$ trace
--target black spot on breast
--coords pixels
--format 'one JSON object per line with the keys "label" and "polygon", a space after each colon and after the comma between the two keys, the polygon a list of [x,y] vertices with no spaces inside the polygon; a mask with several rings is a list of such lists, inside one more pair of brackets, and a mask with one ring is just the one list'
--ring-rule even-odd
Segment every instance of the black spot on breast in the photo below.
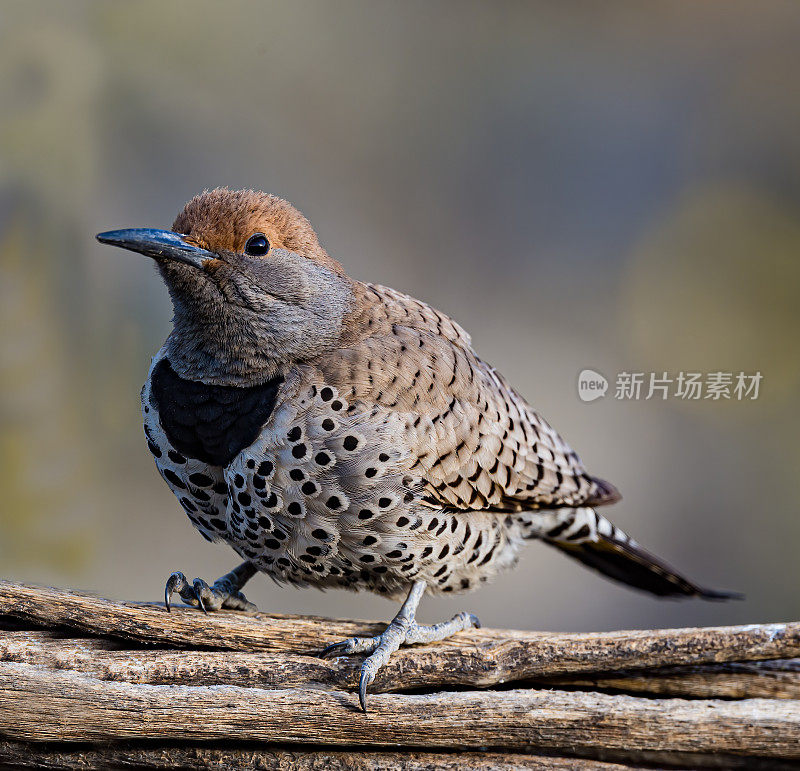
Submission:
{"label": "black spot on breast", "polygon": [[213,479],[207,475],[200,473],[194,473],[189,476],[189,481],[193,484],[200,487],[208,487],[213,483]]}
{"label": "black spot on breast", "polygon": [[345,437],[343,443],[344,449],[348,451],[354,451],[358,446],[358,441],[357,437],[350,435]]}
{"label": "black spot on breast", "polygon": [[175,486],[181,489],[186,489],[185,485],[178,475],[169,469],[165,469],[163,472],[165,478]]}
{"label": "black spot on breast", "polygon": [[278,378],[261,385],[249,387],[217,386],[182,378],[173,369],[168,360],[162,359],[154,368],[151,378],[151,395],[158,409],[160,422],[171,445],[185,457],[197,459],[214,466],[227,466],[240,451],[252,444],[273,411],[278,390],[284,379]]}
{"label": "black spot on breast", "polygon": [[322,427],[327,431],[332,431],[335,427],[334,420],[327,418],[322,421]]}

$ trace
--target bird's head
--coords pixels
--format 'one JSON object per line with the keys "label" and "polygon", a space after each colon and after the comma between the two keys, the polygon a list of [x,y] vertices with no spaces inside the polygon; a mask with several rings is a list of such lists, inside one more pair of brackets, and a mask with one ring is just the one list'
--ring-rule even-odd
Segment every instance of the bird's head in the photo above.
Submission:
{"label": "bird's head", "polygon": [[174,303],[173,330],[167,341],[167,353],[174,368],[185,377],[218,384],[241,385],[262,382],[275,376],[290,363],[310,360],[334,347],[342,332],[344,320],[353,305],[353,283],[321,246],[308,220],[289,203],[276,196],[250,190],[236,191],[218,188],[193,198],[175,219],[171,231],[144,229],[113,230],[97,235],[99,241],[145,254],[154,259]]}

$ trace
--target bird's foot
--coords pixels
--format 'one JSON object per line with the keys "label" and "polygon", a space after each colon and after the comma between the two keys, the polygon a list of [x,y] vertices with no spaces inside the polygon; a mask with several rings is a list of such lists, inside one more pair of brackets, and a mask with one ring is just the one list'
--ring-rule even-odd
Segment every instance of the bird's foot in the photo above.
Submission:
{"label": "bird's foot", "polygon": [[168,612],[170,611],[170,601],[173,594],[178,593],[185,604],[200,608],[205,612],[229,609],[250,612],[258,611],[256,605],[248,601],[244,595],[229,578],[230,574],[218,579],[211,587],[204,579],[196,578],[190,583],[182,572],[176,571],[169,576],[165,588],[165,605]]}
{"label": "bird's foot", "polygon": [[447,621],[432,625],[419,625],[414,618],[404,614],[402,610],[379,636],[366,638],[355,637],[327,646],[319,655],[324,658],[329,658],[364,653],[368,654],[361,667],[359,681],[359,699],[362,709],[366,713],[366,689],[374,680],[377,672],[402,645],[421,644],[445,639],[460,631],[471,628],[480,628],[481,624],[477,617],[470,613],[462,612]]}

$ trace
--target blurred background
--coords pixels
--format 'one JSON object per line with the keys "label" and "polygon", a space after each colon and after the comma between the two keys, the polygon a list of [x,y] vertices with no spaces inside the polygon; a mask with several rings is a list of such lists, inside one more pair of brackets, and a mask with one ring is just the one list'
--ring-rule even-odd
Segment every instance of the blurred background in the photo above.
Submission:
{"label": "blurred background", "polygon": [[[661,602],[610,583],[538,543],[530,546],[518,568],[472,595],[424,601],[420,617],[432,622],[461,609],[474,610],[486,625],[566,631],[790,620],[800,617],[798,479],[800,420],[800,6],[793,2],[506,3],[216,2],[45,3],[4,2],[0,26],[0,577],[81,588],[117,598],[159,600],[171,570],[212,580],[236,564],[236,554],[199,537],[154,468],[141,429],[139,393],[151,359],[171,327],[168,296],[148,259],[96,244],[96,231],[129,226],[166,227],[191,195],[217,185],[260,188],[289,198],[312,219],[324,245],[354,276],[405,290],[452,315],[470,331],[479,354],[498,367],[574,446],[592,472],[616,483],[625,499],[608,514],[635,538],[706,585],[746,592],[747,601],[727,604]],[[761,371],[761,393],[756,401],[614,400],[616,372]],[[246,592],[264,610],[388,619],[397,607],[375,596],[278,587],[258,576]],[[613,380],[608,396],[590,404],[578,400],[576,374],[588,366]]]}

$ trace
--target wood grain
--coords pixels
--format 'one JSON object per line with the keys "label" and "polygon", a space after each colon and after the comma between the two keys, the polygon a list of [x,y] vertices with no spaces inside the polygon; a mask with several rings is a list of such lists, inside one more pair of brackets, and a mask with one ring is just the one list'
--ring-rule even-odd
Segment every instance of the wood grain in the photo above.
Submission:
{"label": "wood grain", "polygon": [[710,753],[743,752],[763,757],[800,758],[800,711],[796,702],[758,699],[736,701],[671,699],[666,706],[662,700],[579,692],[520,690],[480,692],[448,692],[425,695],[376,694],[371,697],[369,715],[361,714],[354,694],[313,689],[266,689],[229,686],[159,686],[103,681],[70,671],[55,671],[16,662],[0,664],[0,735],[13,740],[103,742],[123,739],[255,741],[336,746],[436,748],[506,748],[643,750]]}
{"label": "wood grain", "polygon": [[361,713],[352,690],[362,657],[326,661],[309,654],[335,639],[381,630],[381,623],[224,612],[207,616],[183,607],[168,615],[161,606],[111,601],[79,593],[0,582],[0,765],[53,768],[159,767],[344,769],[569,768],[613,771],[641,767],[800,768],[800,623],[585,634],[476,630],[436,644],[403,649],[393,657],[370,689],[369,714]]}
{"label": "wood grain", "polygon": [[800,700],[800,659],[757,662],[737,662],[691,667],[668,667],[640,672],[631,671],[587,676],[582,675],[547,678],[535,681],[540,686],[611,690],[632,694],[671,696],[686,698],[728,698],[732,699],[755,698],[789,699]]}
{"label": "wood grain", "polygon": [[29,743],[0,741],[0,761],[17,767],[53,769],[72,768],[103,771],[109,768],[142,768],[171,769],[175,768],[210,769],[217,771],[262,771],[267,768],[282,771],[373,771],[379,769],[390,771],[508,771],[514,769],[530,769],[537,771],[627,771],[633,766],[587,759],[550,757],[530,754],[460,752],[456,753],[409,752],[405,753],[369,751],[356,753],[332,750],[305,751],[287,747],[233,749],[229,747],[181,746],[144,747],[133,745],[111,746],[107,745],[94,749],[43,749]]}
{"label": "wood grain", "polygon": [[[661,666],[800,657],[800,623],[579,634],[557,634],[485,629],[460,633],[447,641],[400,650],[379,673],[373,689],[383,690],[461,686],[484,687],[544,676],[639,669]],[[168,615],[161,606],[115,602],[73,592],[0,582],[0,613],[51,626],[68,626],[88,633],[132,641],[245,652],[302,653],[316,652],[327,644],[355,634],[374,634],[385,626],[377,623],[262,614],[245,616],[227,611],[206,616],[195,609],[178,608]],[[350,672],[344,677],[352,677],[352,665],[345,663],[329,670],[316,669],[320,676],[338,678],[337,672]]]}
{"label": "wood grain", "polygon": [[[97,679],[156,685],[236,685],[245,687],[280,688],[309,687],[349,689],[355,685],[360,658],[331,660],[292,654],[157,649],[126,649],[108,639],[88,637],[75,638],[47,630],[19,630],[0,633],[0,660],[82,672]],[[606,673],[535,678],[530,684],[537,687],[619,691],[625,693],[700,698],[763,698],[800,699],[800,660],[741,662]],[[408,683],[398,671],[395,676],[383,678],[370,690],[374,693],[409,690]]]}

